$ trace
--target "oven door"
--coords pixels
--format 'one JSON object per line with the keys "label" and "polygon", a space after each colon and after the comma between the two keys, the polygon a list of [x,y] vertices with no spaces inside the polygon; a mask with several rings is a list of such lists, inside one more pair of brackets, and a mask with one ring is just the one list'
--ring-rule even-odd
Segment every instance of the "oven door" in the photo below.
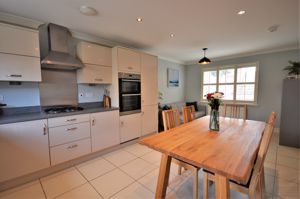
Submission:
{"label": "oven door", "polygon": [[133,79],[126,79],[120,78],[119,81],[119,85],[120,93],[123,94],[136,94],[141,93],[141,84],[140,80],[136,79],[137,80]]}
{"label": "oven door", "polygon": [[126,115],[136,113],[140,113],[141,111],[141,94],[121,94],[120,97],[120,115]]}

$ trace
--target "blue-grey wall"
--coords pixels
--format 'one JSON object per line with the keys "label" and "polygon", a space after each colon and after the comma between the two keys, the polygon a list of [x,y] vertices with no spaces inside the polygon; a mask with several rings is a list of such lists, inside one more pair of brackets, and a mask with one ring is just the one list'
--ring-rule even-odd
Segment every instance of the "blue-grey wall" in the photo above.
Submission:
{"label": "blue-grey wall", "polygon": [[[299,50],[292,50],[288,51],[257,55],[244,57],[219,61],[213,61],[211,65],[207,65],[204,67],[214,66],[218,66],[234,64],[239,64],[253,62],[259,62],[259,69],[258,92],[258,105],[249,107],[248,118],[253,120],[266,121],[267,118],[271,111],[275,111],[278,115],[277,126],[279,126],[280,118],[281,107],[282,87],[282,81],[286,76],[286,72],[282,69],[288,65],[288,60],[299,61]],[[195,100],[200,101],[201,97],[200,95],[201,87],[201,65],[195,64],[186,66],[186,84],[185,95],[187,100]]]}

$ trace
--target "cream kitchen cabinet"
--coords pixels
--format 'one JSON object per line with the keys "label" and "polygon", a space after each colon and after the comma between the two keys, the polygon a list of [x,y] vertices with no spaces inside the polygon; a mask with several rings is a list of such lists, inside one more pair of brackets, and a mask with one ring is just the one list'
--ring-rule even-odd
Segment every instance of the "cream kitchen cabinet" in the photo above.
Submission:
{"label": "cream kitchen cabinet", "polygon": [[157,78],[158,74],[157,57],[149,54],[141,53],[141,90],[142,106],[147,105],[157,105],[158,95],[157,97],[158,89],[158,80]]}
{"label": "cream kitchen cabinet", "polygon": [[119,111],[111,111],[107,112],[103,112],[95,113],[91,114],[91,134],[92,148],[92,152],[94,152],[113,146],[120,144],[119,125]]}
{"label": "cream kitchen cabinet", "polygon": [[147,106],[142,106],[142,136],[145,135],[152,133],[158,132],[158,106],[156,105],[151,105]]}
{"label": "cream kitchen cabinet", "polygon": [[0,51],[1,53],[5,53],[19,55],[25,56],[40,57],[39,46],[39,37],[38,32],[39,31],[26,28],[0,23]]}
{"label": "cream kitchen cabinet", "polygon": [[117,57],[118,69],[120,72],[137,73],[139,74],[141,71],[141,60],[140,53],[136,51],[129,49],[121,47],[117,47]]}
{"label": "cream kitchen cabinet", "polygon": [[136,113],[138,114],[132,114],[128,115],[120,116],[120,137],[121,143],[137,138],[141,136],[141,123],[142,125],[141,117],[141,113]]}
{"label": "cream kitchen cabinet", "polygon": [[15,123],[0,125],[0,172],[0,182],[1,182],[28,174],[48,167],[50,166],[49,153],[48,139],[47,124],[47,120],[37,120],[34,121]]}
{"label": "cream kitchen cabinet", "polygon": [[77,71],[77,83],[94,84],[111,84],[112,82],[112,67],[103,66],[99,66],[95,65],[85,64],[85,68]]}

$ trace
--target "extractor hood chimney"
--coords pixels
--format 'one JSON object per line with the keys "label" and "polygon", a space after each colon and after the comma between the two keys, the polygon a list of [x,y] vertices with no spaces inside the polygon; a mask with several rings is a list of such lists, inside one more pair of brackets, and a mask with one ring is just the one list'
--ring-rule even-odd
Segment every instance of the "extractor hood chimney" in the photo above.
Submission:
{"label": "extractor hood chimney", "polygon": [[67,28],[54,24],[50,23],[48,24],[44,24],[39,27],[39,34],[41,54],[41,62],[42,68],[58,69],[69,70],[73,70],[78,69],[84,67],[82,63],[76,56],[72,54],[71,42],[72,36],[70,32]]}

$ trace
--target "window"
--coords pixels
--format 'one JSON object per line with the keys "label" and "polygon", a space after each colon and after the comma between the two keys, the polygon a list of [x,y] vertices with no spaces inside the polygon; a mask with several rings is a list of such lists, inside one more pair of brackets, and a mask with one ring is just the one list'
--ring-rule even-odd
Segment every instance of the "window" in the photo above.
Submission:
{"label": "window", "polygon": [[202,86],[202,94],[204,100],[205,98],[205,94],[217,91],[224,93],[224,100],[231,101],[235,101],[249,103],[256,103],[257,95],[258,63],[251,63],[253,64],[234,65],[230,66],[210,68],[204,69],[202,75],[203,79]]}

